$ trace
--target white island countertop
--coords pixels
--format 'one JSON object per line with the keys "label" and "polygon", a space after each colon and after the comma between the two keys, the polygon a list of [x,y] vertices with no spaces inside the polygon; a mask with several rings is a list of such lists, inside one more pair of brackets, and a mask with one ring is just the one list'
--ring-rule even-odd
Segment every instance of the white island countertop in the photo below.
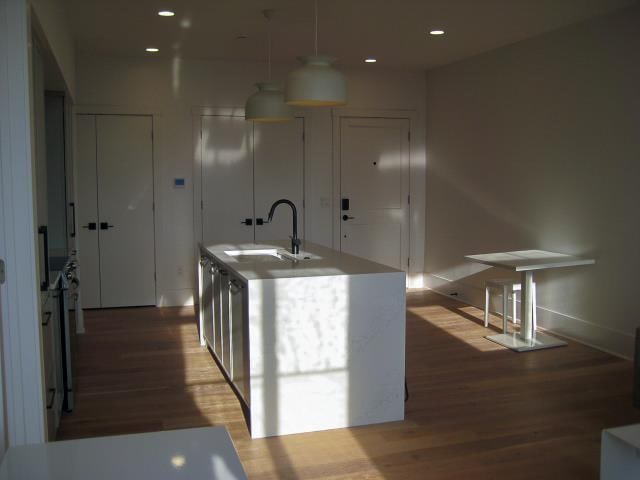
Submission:
{"label": "white island countertop", "polygon": [[[282,278],[295,278],[327,276],[393,273],[402,272],[396,269],[355,256],[341,252],[306,241],[301,244],[299,255],[291,254],[289,241],[276,241],[262,244],[249,243],[245,244],[220,244],[203,247],[207,251],[245,280],[260,280]],[[280,257],[258,256],[254,259],[242,255],[234,256],[228,252],[238,252],[248,250],[277,251]]]}

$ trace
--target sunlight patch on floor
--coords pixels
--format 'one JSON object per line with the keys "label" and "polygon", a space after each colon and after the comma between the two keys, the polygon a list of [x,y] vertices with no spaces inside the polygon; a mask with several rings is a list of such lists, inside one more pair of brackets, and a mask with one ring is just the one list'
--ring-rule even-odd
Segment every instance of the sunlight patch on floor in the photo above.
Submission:
{"label": "sunlight patch on floor", "polygon": [[[439,305],[430,305],[432,306],[412,307],[408,307],[407,310],[421,321],[426,322],[453,337],[481,352],[487,352],[505,349],[503,347],[483,337],[499,333],[495,328],[491,328],[491,326],[497,327],[499,321],[501,329],[501,320],[494,317],[490,317],[490,327],[486,329],[483,325],[483,312],[475,307],[469,306],[464,306],[447,308]],[[470,318],[465,318],[465,315],[478,320],[476,321]]]}

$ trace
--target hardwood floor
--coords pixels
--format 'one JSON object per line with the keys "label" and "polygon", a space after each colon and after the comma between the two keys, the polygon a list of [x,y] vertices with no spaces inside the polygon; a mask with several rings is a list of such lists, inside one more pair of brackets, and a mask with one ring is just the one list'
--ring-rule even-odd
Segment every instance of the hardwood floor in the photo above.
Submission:
{"label": "hardwood floor", "polygon": [[[516,354],[482,338],[488,331],[481,326],[482,311],[430,292],[415,292],[408,294],[407,331],[407,377],[411,393],[404,422],[263,439],[250,440],[239,403],[208,352],[200,347],[192,308],[148,308],[93,311],[86,314],[87,333],[79,338],[76,359],[76,410],[62,419],[58,438],[63,439],[212,425],[226,425],[231,435],[250,479],[282,478],[299,479],[331,478],[442,479],[484,478],[533,479],[598,479],[600,435],[601,429],[640,421],[640,412],[631,408],[632,384],[632,363],[573,342],[566,348]],[[492,327],[497,330],[501,320],[492,318]]]}

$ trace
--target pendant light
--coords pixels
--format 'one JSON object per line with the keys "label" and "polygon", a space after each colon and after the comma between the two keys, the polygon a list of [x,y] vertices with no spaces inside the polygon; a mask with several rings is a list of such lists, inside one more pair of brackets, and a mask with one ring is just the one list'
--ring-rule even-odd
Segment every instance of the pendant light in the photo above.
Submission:
{"label": "pendant light", "polygon": [[345,105],[347,97],[346,80],[342,73],[334,69],[331,65],[335,60],[335,58],[318,54],[318,1],[315,0],[315,54],[311,56],[298,57],[298,60],[304,64],[302,67],[290,73],[286,84],[285,99],[287,104],[295,106],[315,107],[326,106],[338,106]]}
{"label": "pendant light", "polygon": [[284,96],[281,84],[271,80],[271,37],[270,20],[275,10],[264,10],[262,13],[269,23],[268,34],[268,51],[267,55],[268,71],[268,81],[264,82],[260,82],[256,84],[258,91],[249,97],[246,102],[245,109],[245,119],[256,122],[269,123],[285,122],[293,119],[293,113],[292,108],[285,103]]}

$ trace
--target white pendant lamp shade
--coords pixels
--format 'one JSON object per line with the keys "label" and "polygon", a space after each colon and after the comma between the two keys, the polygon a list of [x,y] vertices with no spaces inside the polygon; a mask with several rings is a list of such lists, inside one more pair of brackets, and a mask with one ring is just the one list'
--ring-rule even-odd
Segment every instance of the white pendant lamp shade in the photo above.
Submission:
{"label": "white pendant lamp shade", "polygon": [[284,122],[289,121],[293,119],[293,109],[284,102],[284,96],[281,85],[277,82],[261,82],[256,84],[258,91],[248,98],[245,107],[245,119],[257,122],[271,123]]}
{"label": "white pendant lamp shade", "polygon": [[335,59],[329,56],[313,55],[314,56],[297,57],[304,65],[300,68],[290,73],[287,82],[285,96],[285,100],[288,105],[305,107],[338,106],[345,105],[347,100],[347,93],[346,80],[343,74],[336,70],[331,66]]}

